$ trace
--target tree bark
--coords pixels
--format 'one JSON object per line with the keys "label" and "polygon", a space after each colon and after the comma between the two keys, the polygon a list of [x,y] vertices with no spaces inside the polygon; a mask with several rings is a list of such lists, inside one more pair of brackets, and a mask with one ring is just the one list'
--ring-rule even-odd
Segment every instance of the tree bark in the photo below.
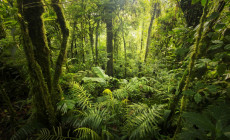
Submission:
{"label": "tree bark", "polygon": [[53,82],[52,80],[53,84],[54,90],[52,93],[53,104],[56,105],[57,102],[60,101],[62,94],[59,85],[59,79],[62,71],[62,67],[66,53],[67,44],[69,35],[69,30],[66,25],[65,19],[63,11],[61,7],[58,3],[59,3],[59,0],[52,0],[52,6],[57,16],[57,21],[60,27],[62,33],[62,37],[61,48],[56,62],[55,73],[54,71]]}
{"label": "tree bark", "polygon": [[73,24],[72,37],[71,45],[70,52],[70,57],[73,58],[74,56],[73,47],[74,49],[74,45],[75,41],[74,43],[75,39],[76,41],[75,36],[76,22],[75,20]]}
{"label": "tree bark", "polygon": [[106,24],[107,34],[107,57],[109,60],[107,62],[107,73],[109,76],[113,76],[113,41],[112,43],[113,39],[113,26],[112,22],[113,18],[112,15],[113,11],[112,7],[113,9],[111,2],[112,4],[112,0],[110,0],[109,4],[107,5],[106,6],[106,16],[107,16],[105,20]]}
{"label": "tree bark", "polygon": [[[35,119],[39,122],[46,124],[47,123],[52,126],[55,124],[56,120],[54,109],[51,100],[50,93],[51,87],[49,87],[51,83],[50,79],[51,79],[50,75],[49,51],[47,47],[46,38],[44,32],[42,14],[44,10],[42,6],[44,1],[40,0],[28,0],[21,1],[23,0],[17,0],[19,13],[18,16],[18,20],[20,25],[23,38],[23,42],[22,42],[24,50],[28,64],[29,71],[31,88],[33,95],[33,106],[35,110],[33,114]],[[24,23],[24,15],[27,20],[28,26]],[[27,4],[31,4],[30,7],[22,7]],[[46,63],[39,61],[44,61],[48,63]],[[30,14],[28,13],[33,12]]]}
{"label": "tree bark", "polygon": [[89,31],[90,43],[92,54],[93,59],[93,63],[95,63],[94,50],[94,39],[93,34],[94,30],[90,22],[90,17],[89,20]]}
{"label": "tree bark", "polygon": [[[44,9],[43,4],[44,6],[43,0],[23,0],[23,14],[28,24],[29,35],[33,45],[34,49],[35,60],[37,61],[41,68],[46,82],[48,86],[49,91],[51,94],[52,88],[51,82],[50,63],[50,51],[48,47],[47,40],[45,33],[44,23],[43,21],[42,14],[44,13]],[[28,6],[25,5],[30,5]]]}
{"label": "tree bark", "polygon": [[149,47],[151,40],[152,25],[155,18],[155,17],[157,10],[158,3],[155,3],[154,5],[154,9],[152,14],[149,27],[148,32],[147,40],[146,47],[145,57],[144,61],[146,64],[148,54],[149,52]]}
{"label": "tree bark", "polygon": [[98,40],[99,32],[100,20],[97,20],[96,33],[96,37],[95,46],[96,56],[95,63],[97,67],[98,65]]}

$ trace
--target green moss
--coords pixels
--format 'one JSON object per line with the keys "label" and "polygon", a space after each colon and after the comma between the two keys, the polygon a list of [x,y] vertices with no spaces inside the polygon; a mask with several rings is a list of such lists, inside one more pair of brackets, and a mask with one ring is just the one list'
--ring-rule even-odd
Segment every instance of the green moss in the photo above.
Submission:
{"label": "green moss", "polygon": [[66,53],[67,44],[69,35],[69,31],[66,25],[64,14],[62,9],[60,5],[58,4],[59,0],[52,0],[52,6],[57,16],[57,20],[59,24],[62,34],[62,38],[61,49],[57,59],[56,64],[55,71],[53,79],[53,85],[54,91],[52,92],[53,102],[55,104],[59,101],[60,101],[62,94],[59,89],[59,79],[62,71],[62,67]]}

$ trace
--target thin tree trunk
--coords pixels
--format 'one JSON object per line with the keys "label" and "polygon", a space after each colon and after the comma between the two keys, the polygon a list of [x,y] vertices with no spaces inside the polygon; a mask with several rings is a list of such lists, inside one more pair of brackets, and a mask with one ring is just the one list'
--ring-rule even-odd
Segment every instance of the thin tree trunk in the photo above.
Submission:
{"label": "thin tree trunk", "polygon": [[154,9],[153,13],[151,17],[150,23],[148,31],[147,41],[146,45],[146,49],[144,62],[146,63],[149,51],[149,47],[151,40],[152,25],[155,18],[156,13],[157,9],[157,3],[154,4]]}
{"label": "thin tree trunk", "polygon": [[122,35],[124,46],[125,60],[125,79],[127,75],[127,50],[125,38],[124,31],[124,26],[122,18],[121,17],[122,31]]}
{"label": "thin tree trunk", "polygon": [[6,33],[4,29],[3,22],[0,16],[0,40],[6,37]]}
{"label": "thin tree trunk", "polygon": [[144,28],[144,22],[142,23],[142,27],[141,40],[141,51],[142,53],[143,45],[143,40]]}
{"label": "thin tree trunk", "polygon": [[82,56],[82,60],[84,64],[85,62],[85,56],[84,52],[85,54],[84,49],[84,31],[83,20],[81,23],[81,31],[82,29],[81,36],[81,42]]}
{"label": "thin tree trunk", "polygon": [[95,46],[96,56],[95,63],[97,67],[98,65],[98,40],[99,32],[100,20],[97,20],[96,33],[96,37]]}
{"label": "thin tree trunk", "polygon": [[70,54],[71,52],[70,57],[73,58],[74,56],[74,52],[73,51],[75,38],[75,32],[76,26],[76,22],[75,20],[73,24],[72,37],[71,45]]}
{"label": "thin tree trunk", "polygon": [[90,43],[92,54],[93,59],[93,63],[95,63],[94,50],[94,40],[93,33],[94,31],[92,30],[94,30],[92,26],[91,27],[90,18],[89,20],[89,31]]}

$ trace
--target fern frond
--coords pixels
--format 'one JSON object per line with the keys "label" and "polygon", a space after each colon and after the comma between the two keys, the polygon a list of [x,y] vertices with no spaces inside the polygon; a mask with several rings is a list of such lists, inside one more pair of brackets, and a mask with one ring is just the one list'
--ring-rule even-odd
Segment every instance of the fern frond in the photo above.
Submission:
{"label": "fern frond", "polygon": [[78,135],[80,139],[91,140],[89,139],[94,140],[101,140],[101,138],[95,131],[91,129],[86,127],[82,127],[82,128],[75,129],[74,132],[77,132],[77,137]]}
{"label": "fern frond", "polygon": [[129,116],[135,114],[141,113],[149,108],[147,104],[141,103],[133,103],[133,104],[128,106],[127,111],[127,113]]}
{"label": "fern frond", "polygon": [[26,124],[19,129],[10,139],[11,140],[23,140],[27,138],[37,130],[38,130],[42,128],[42,125],[36,122],[30,122]]}
{"label": "fern frond", "polygon": [[95,74],[100,78],[106,79],[110,77],[109,76],[105,74],[104,70],[103,70],[99,67],[93,67],[92,69]]}
{"label": "fern frond", "polygon": [[54,140],[52,139],[61,140],[68,140],[66,139],[71,140],[69,139],[73,140],[77,138],[72,137],[69,137],[69,130],[67,136],[63,136],[62,128],[61,127],[57,127],[57,131],[53,126],[53,130],[54,134],[51,134],[50,130],[46,128],[41,129],[39,134],[38,135],[37,140]]}
{"label": "fern frond", "polygon": [[81,107],[84,111],[84,109],[92,107],[92,102],[91,100],[92,98],[90,94],[87,94],[87,93],[82,86],[75,82],[75,83],[72,84],[72,88],[71,91],[73,94],[74,99],[80,108]]}
{"label": "fern frond", "polygon": [[158,129],[157,124],[159,120],[160,118],[161,120],[161,112],[163,108],[163,106],[153,105],[152,107],[142,110],[141,112],[136,114],[137,115],[132,114],[128,117],[126,123],[124,127],[124,134],[128,135],[129,139],[139,139],[150,138],[154,138],[158,137]]}
{"label": "fern frond", "polygon": [[112,116],[111,117],[107,109],[97,108],[93,108],[95,109],[91,109],[86,112],[85,117],[82,121],[81,124],[81,126],[89,126],[95,130],[100,129],[103,124],[107,124],[105,123],[108,122]]}

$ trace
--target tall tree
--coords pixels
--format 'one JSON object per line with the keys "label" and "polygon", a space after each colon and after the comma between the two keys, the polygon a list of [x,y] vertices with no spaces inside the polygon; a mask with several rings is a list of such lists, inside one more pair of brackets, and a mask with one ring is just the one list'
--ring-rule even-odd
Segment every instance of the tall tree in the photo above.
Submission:
{"label": "tall tree", "polygon": [[158,11],[159,13],[159,3],[157,2],[158,3],[154,3],[154,5],[152,9],[151,10],[151,18],[149,26],[147,39],[146,48],[145,57],[144,62],[148,61],[147,60],[147,58],[149,51],[149,47],[151,40],[151,35],[153,22],[157,13]]}
{"label": "tall tree", "polygon": [[59,23],[62,34],[62,40],[59,54],[57,59],[56,64],[55,70],[53,78],[51,77],[50,60],[50,51],[48,47],[47,38],[45,34],[44,22],[42,16],[44,12],[44,6],[43,0],[17,0],[19,16],[18,17],[20,25],[23,38],[23,45],[28,64],[30,76],[31,89],[34,97],[33,100],[33,104],[35,111],[34,115],[37,120],[42,123],[49,123],[50,125],[54,125],[56,121],[56,116],[55,111],[57,102],[61,99],[61,91],[58,84],[59,78],[61,74],[62,65],[64,60],[69,32],[66,26],[64,15],[62,9],[58,3],[58,0],[52,0],[52,5],[55,12],[57,16],[57,22]]}
{"label": "tall tree", "polygon": [[105,19],[106,27],[107,37],[106,41],[107,47],[107,58],[109,59],[107,63],[107,73],[109,76],[113,76],[113,41],[112,43],[113,39],[113,22],[112,24],[113,18],[113,0],[110,0],[107,4],[106,2],[105,11],[106,15]]}
{"label": "tall tree", "polygon": [[[51,92],[52,90],[50,68],[50,54],[46,40],[44,25],[42,15],[44,11],[43,4],[43,0],[33,0],[29,1],[25,0],[17,0],[18,6],[19,16],[19,21],[21,28],[23,39],[23,45],[28,64],[30,75],[31,90],[32,90],[34,98],[33,99],[33,105],[35,110],[34,114],[34,118],[40,122],[48,123],[53,126],[55,122],[55,117],[54,108],[51,101]],[[25,20],[29,24],[25,25]]]}

